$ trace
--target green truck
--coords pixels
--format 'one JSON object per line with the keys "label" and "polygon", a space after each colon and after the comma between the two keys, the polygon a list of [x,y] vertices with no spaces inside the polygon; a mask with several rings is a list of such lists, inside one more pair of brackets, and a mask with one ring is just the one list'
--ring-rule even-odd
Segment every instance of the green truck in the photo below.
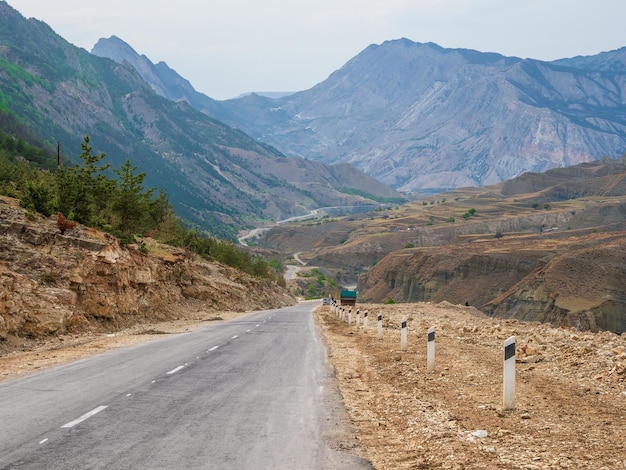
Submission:
{"label": "green truck", "polygon": [[340,297],[340,301],[341,305],[354,305],[356,304],[357,296],[357,291],[355,290],[341,290]]}

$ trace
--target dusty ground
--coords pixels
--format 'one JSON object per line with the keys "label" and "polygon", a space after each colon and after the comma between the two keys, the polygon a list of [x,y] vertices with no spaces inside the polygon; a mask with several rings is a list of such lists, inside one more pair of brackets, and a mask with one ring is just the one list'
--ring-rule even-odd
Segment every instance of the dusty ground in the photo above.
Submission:
{"label": "dusty ground", "polygon": [[[367,331],[341,321],[325,306],[317,310],[316,316],[322,327],[347,407],[367,456],[377,469],[626,469],[626,335],[584,333],[542,325],[489,319],[471,307],[421,303],[398,305],[359,305],[361,313],[368,308],[370,321]],[[503,342],[512,335],[517,337],[516,406],[515,411],[503,411]],[[436,328],[436,361],[434,374],[426,371],[427,329],[432,326]],[[400,350],[400,325],[403,315],[408,319],[408,350]],[[378,340],[376,314],[383,311],[384,339]]]}
{"label": "dusty ground", "polygon": [[[331,359],[358,439],[376,469],[588,469],[626,469],[626,337],[607,333],[584,333],[541,325],[489,319],[470,307],[424,303],[397,305],[359,305],[360,311],[370,310],[368,330],[339,321],[326,305],[314,313],[327,342]],[[138,326],[118,333],[84,336],[67,336],[39,343],[13,344],[13,352],[0,352],[0,381],[104,351],[168,334],[187,331],[207,322],[233,318],[242,313],[226,312],[192,320]],[[502,344],[510,335],[516,335],[518,349],[516,411],[502,411]],[[426,371],[426,330],[432,326],[436,327],[436,369],[433,374]],[[408,349],[400,351],[400,323],[403,316],[408,318]],[[377,336],[376,315],[383,312],[384,333],[381,341]]]}

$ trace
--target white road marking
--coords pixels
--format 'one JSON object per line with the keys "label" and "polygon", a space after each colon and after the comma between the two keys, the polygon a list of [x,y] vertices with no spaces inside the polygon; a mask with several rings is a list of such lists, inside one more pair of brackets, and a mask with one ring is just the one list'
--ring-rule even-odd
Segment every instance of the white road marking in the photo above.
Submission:
{"label": "white road marking", "polygon": [[43,444],[47,442],[48,440],[48,438],[46,438],[42,440],[38,443],[40,444]]}
{"label": "white road marking", "polygon": [[96,408],[81,416],[75,420],[72,421],[60,427],[65,428],[71,428],[100,412],[107,408],[109,406],[100,406]]}
{"label": "white road marking", "polygon": [[245,331],[247,332],[245,333],[248,333],[252,331],[249,329]]}
{"label": "white road marking", "polygon": [[230,339],[236,339],[238,336],[239,335],[235,335]]}
{"label": "white road marking", "polygon": [[210,352],[211,352],[219,348],[219,346],[215,346],[211,348],[207,351]]}
{"label": "white road marking", "polygon": [[173,374],[181,370],[186,366],[182,365],[177,367],[176,368],[169,371],[165,374],[169,375]]}
{"label": "white road marking", "polygon": [[129,393],[125,395],[127,396],[125,397],[129,397],[133,394]]}

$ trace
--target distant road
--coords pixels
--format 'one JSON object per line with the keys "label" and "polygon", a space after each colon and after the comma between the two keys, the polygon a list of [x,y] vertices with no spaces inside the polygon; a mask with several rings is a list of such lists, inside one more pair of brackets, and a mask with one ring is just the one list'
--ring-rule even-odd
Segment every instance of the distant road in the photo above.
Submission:
{"label": "distant road", "polygon": [[298,267],[299,266],[293,265],[286,265],[285,279],[287,280],[291,280],[295,279],[296,274]]}
{"label": "distant road", "polygon": [[300,265],[305,266],[307,263],[303,261],[302,260],[299,256],[301,252],[297,252],[299,253],[294,253],[294,258]]}
{"label": "distant road", "polygon": [[0,468],[51,469],[365,469],[372,468],[367,462],[337,449],[328,435],[340,441],[348,436],[345,411],[326,359],[326,353],[310,313],[315,304],[309,303],[283,309],[252,313],[231,321],[211,325],[195,331],[109,352],[34,375],[0,384]]}
{"label": "distant road", "polygon": [[255,238],[260,234],[264,232],[269,230],[269,228],[258,228],[250,231],[250,232],[243,236],[238,238],[239,244],[243,245],[244,246],[248,246],[247,244],[247,240]]}
{"label": "distant road", "polygon": [[[315,209],[310,211],[304,215],[291,217],[287,219],[281,220],[275,223],[274,226],[296,221],[317,218],[321,218],[334,212],[341,211],[354,211],[357,209],[361,209],[365,208],[372,209],[380,206],[367,204],[365,205],[332,206]],[[250,232],[243,236],[238,238],[238,243],[247,247],[247,240],[254,238],[263,233],[271,229],[271,227],[252,229]]]}

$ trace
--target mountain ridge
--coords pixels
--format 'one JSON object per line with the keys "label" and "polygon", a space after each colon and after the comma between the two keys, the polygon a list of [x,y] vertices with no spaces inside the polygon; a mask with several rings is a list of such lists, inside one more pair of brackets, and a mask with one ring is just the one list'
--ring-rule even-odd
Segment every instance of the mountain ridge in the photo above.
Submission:
{"label": "mountain ridge", "polygon": [[592,161],[605,156],[616,158],[626,151],[626,104],[622,97],[626,88],[626,47],[592,56],[580,56],[547,62],[461,48],[449,49],[433,43],[418,43],[402,38],[370,45],[323,81],[311,88],[278,98],[253,94],[218,102],[215,107],[203,111],[290,155],[328,163],[348,162],[367,174],[404,193],[433,194],[467,186],[482,186],[499,183],[528,171],[535,172]]}
{"label": "mountain ridge", "polygon": [[528,171],[538,172],[598,159],[604,156],[619,157],[626,151],[626,82],[624,50],[610,51],[601,55],[546,62],[463,49],[446,49],[431,43],[414,43],[406,38],[369,46],[322,82],[307,90],[276,100],[228,100],[223,103],[231,113],[224,120],[287,154],[329,162],[346,161],[399,191],[432,194],[466,186],[481,186],[498,183]]}
{"label": "mountain ridge", "polygon": [[[95,151],[106,153],[108,162],[119,167],[128,157],[147,175],[145,184],[165,190],[179,216],[192,224],[221,237],[234,239],[238,230],[303,214],[312,209],[327,205],[377,203],[367,197],[351,194],[336,186],[336,176],[329,180],[329,174],[339,172],[318,162],[305,162],[299,158],[288,157],[269,145],[258,141],[195,108],[185,99],[171,101],[157,94],[132,65],[98,57],[72,45],[39,20],[25,18],[5,2],[0,2],[0,105],[2,111],[15,116],[49,144],[59,142],[64,156],[77,159],[83,135],[89,135]],[[375,198],[402,197],[364,174],[356,188]],[[162,77],[168,78],[168,69],[164,65],[157,68]],[[293,182],[274,176],[276,167]]]}

